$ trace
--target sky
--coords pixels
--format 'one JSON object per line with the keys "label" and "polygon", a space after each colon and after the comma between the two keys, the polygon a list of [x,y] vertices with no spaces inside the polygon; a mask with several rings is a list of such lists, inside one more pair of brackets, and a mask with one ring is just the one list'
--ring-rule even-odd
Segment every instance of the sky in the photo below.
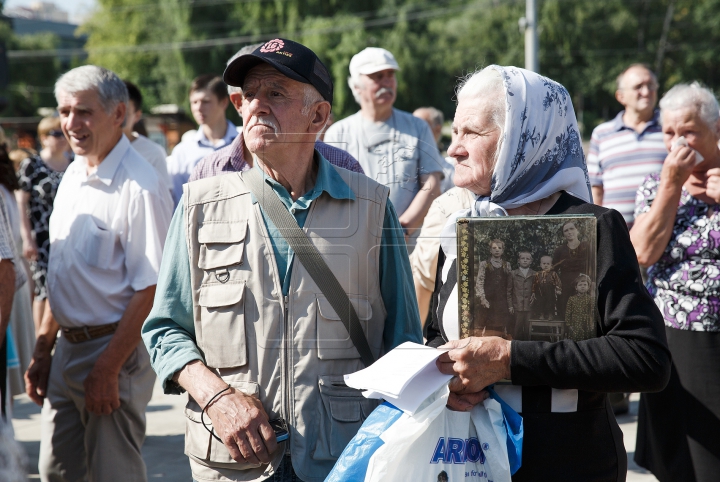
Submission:
{"label": "sky", "polygon": [[[62,9],[69,12],[71,23],[80,23],[91,9],[95,6],[96,2],[95,0],[40,0],[42,1],[55,4]],[[28,7],[37,0],[4,0],[4,4],[5,8],[21,6],[26,6]]]}

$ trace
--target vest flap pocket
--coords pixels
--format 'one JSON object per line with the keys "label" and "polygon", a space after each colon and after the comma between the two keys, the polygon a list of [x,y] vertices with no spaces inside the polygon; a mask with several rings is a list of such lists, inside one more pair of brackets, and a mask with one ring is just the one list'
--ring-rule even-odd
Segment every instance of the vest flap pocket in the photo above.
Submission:
{"label": "vest flap pocket", "polygon": [[330,412],[333,419],[342,422],[359,422],[361,419],[361,408],[359,403],[346,403],[339,399],[333,398],[329,399]]}
{"label": "vest flap pocket", "polygon": [[363,422],[380,401],[365,398],[360,391],[347,386],[342,375],[327,375],[319,377],[319,384],[320,394],[319,407],[318,434],[312,458],[316,460],[334,460],[338,458],[346,446],[359,429]]}
{"label": "vest flap pocket", "polygon": [[199,347],[202,351],[207,365],[214,368],[227,368],[244,366],[247,362],[247,344],[244,311],[244,292],[246,287],[245,281],[235,282],[219,283],[201,286],[199,292],[198,309],[199,320],[195,322],[200,324],[202,329],[195,331],[200,334],[197,338]]}
{"label": "vest flap pocket", "polygon": [[242,264],[247,226],[247,221],[243,220],[235,223],[208,223],[201,225],[198,229],[198,240],[200,244],[198,256],[198,268],[205,270],[210,270],[222,267]]}
{"label": "vest flap pocket", "polygon": [[245,288],[245,282],[228,282],[230,283],[206,285],[200,287],[198,304],[203,307],[210,308],[215,308],[229,306],[237,304],[241,302]]}
{"label": "vest flap pocket", "polygon": [[[350,297],[350,301],[356,310],[357,315],[360,320],[369,320],[372,316],[372,307],[370,303],[367,299]],[[320,316],[328,320],[340,321],[340,318],[332,307],[329,301],[323,296],[318,296],[317,300]]]}
{"label": "vest flap pocket", "polygon": [[233,222],[212,222],[204,223],[198,227],[198,242],[202,244],[223,243],[237,243],[245,239],[247,227],[247,220],[240,220]]}
{"label": "vest flap pocket", "polygon": [[[317,341],[318,357],[325,360],[336,359],[346,359],[361,358],[352,341],[347,330],[337,314],[325,297],[317,296]],[[372,316],[372,307],[369,301],[364,298],[350,297],[350,301],[355,308],[363,330],[367,337],[368,323]]]}

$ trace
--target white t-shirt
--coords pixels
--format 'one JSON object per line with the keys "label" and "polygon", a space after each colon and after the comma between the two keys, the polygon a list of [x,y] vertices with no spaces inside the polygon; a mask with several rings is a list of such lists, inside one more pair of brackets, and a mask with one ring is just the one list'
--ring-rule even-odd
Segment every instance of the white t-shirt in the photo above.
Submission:
{"label": "white t-shirt", "polygon": [[390,199],[398,215],[402,215],[409,206],[420,189],[420,176],[434,172],[443,172],[446,163],[442,158],[427,122],[401,110],[393,109],[391,117],[384,122],[373,122],[364,118],[359,112],[333,124],[328,129],[324,138],[324,142],[347,151],[358,160],[367,176],[390,188]]}
{"label": "white t-shirt", "polygon": [[93,173],[87,174],[87,159],[78,155],[67,169],[59,186],[50,221],[49,231],[51,246],[48,269],[48,294],[54,317],[62,327],[98,326],[119,321],[135,292],[156,284],[165,240],[171,219],[172,200],[168,189],[160,183],[155,169],[132,148],[128,139],[124,135]]}
{"label": "white t-shirt", "polygon": [[155,168],[161,181],[169,191],[171,188],[171,180],[168,171],[166,159],[167,155],[164,149],[158,144],[146,137],[136,133],[132,133],[136,136],[131,140],[131,144],[134,149]]}

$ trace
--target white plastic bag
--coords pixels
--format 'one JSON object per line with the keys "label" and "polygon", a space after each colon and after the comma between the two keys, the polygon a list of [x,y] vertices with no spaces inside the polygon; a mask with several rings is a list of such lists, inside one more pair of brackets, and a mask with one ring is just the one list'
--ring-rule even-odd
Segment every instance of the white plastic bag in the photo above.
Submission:
{"label": "white plastic bag", "polygon": [[489,399],[473,408],[472,412],[456,412],[446,408],[448,391],[445,387],[424,402],[425,406],[412,416],[405,414],[380,436],[385,443],[373,455],[368,464],[365,482],[397,481],[428,482],[446,481],[453,482],[510,482],[511,478],[506,442],[507,435],[500,406],[497,401]]}

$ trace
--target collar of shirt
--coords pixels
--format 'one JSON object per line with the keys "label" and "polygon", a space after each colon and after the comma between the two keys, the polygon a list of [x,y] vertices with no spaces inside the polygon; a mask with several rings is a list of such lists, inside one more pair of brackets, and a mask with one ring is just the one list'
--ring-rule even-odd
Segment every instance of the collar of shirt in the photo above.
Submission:
{"label": "collar of shirt", "polygon": [[127,137],[123,134],[118,142],[99,165],[94,173],[87,174],[87,158],[83,156],[76,156],[75,162],[78,162],[78,166],[82,166],[81,172],[86,176],[84,183],[88,183],[97,180],[109,187],[112,183],[113,179],[127,151],[131,146],[130,142]]}
{"label": "collar of shirt", "polygon": [[[265,182],[269,184],[288,209],[297,209],[304,210],[309,208],[311,202],[325,192],[336,200],[344,199],[355,200],[355,196],[353,192],[347,184],[327,160],[315,149],[314,159],[318,164],[318,171],[315,186],[296,201],[293,202],[288,190],[278,182],[271,178],[256,165],[255,168],[259,169],[263,175]],[[253,196],[251,197],[253,204],[257,203],[257,199]]]}
{"label": "collar of shirt", "polygon": [[[628,126],[624,122],[623,117],[625,110],[620,111],[613,121],[615,131],[619,131],[625,129],[630,130],[636,132],[634,129]],[[656,108],[650,121],[647,122],[644,128],[638,135],[639,136],[645,133],[649,129],[655,127],[659,127],[660,124],[659,119],[660,111]]]}
{"label": "collar of shirt", "polygon": [[196,131],[195,138],[199,145],[203,146],[210,147],[216,150],[220,148],[230,144],[237,136],[238,132],[236,128],[233,124],[226,120],[226,124],[227,126],[225,135],[222,140],[222,144],[215,145],[208,139],[201,127]]}

